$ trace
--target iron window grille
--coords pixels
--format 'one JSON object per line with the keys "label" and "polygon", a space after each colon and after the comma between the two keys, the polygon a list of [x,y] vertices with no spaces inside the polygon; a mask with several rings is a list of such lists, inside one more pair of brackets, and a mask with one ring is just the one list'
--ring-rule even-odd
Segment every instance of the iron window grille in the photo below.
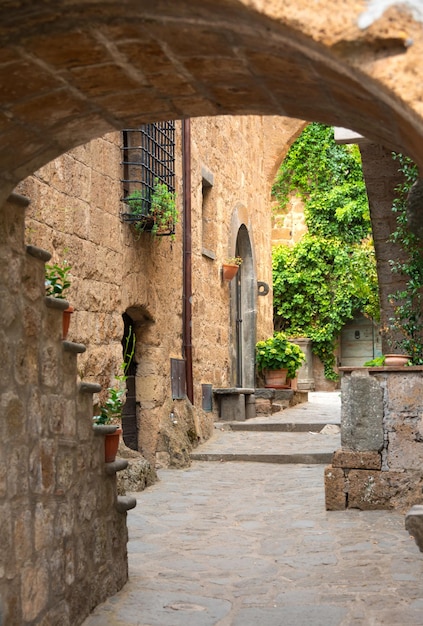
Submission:
{"label": "iron window grille", "polygon": [[[141,193],[142,213],[145,219],[142,230],[151,230],[153,222],[149,217],[151,215],[152,197],[156,183],[165,184],[170,192],[175,193],[175,121],[167,121],[143,125],[138,128],[123,130],[122,155],[123,176],[122,181],[124,202],[132,194],[137,191]],[[120,214],[123,220],[131,223],[140,222],[140,216],[134,216],[129,210]],[[163,235],[174,235],[174,225],[171,230],[159,234]]]}

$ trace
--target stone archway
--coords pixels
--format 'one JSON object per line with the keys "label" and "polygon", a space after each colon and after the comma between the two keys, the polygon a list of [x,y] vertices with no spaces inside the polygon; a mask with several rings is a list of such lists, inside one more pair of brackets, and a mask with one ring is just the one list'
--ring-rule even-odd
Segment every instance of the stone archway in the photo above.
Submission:
{"label": "stone archway", "polygon": [[249,0],[207,0],[200,5],[192,0],[173,2],[127,2],[88,3],[80,1],[36,4],[27,0],[17,4],[12,0],[4,0],[0,10],[2,56],[0,62],[0,139],[1,201],[19,180],[60,154],[109,130],[147,121],[228,114],[263,114],[287,116],[350,127],[376,143],[407,153],[417,162],[423,163],[423,129],[419,87],[421,83],[420,52],[423,41],[421,26],[407,10],[407,3],[389,9],[380,17],[372,19],[361,2],[345,2],[340,12],[337,0],[330,0],[314,10],[306,0],[287,4],[264,0],[254,3]]}

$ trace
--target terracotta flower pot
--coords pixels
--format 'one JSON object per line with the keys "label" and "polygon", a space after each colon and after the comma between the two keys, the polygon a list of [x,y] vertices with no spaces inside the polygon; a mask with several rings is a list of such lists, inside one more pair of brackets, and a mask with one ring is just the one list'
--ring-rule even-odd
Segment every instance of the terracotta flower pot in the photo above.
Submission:
{"label": "terracotta flower pot", "polygon": [[283,388],[287,387],[287,377],[288,369],[280,369],[278,370],[265,370],[264,374],[265,380],[265,388]]}
{"label": "terracotta flower pot", "polygon": [[115,460],[119,445],[120,436],[122,433],[122,429],[118,428],[114,433],[109,433],[105,435],[105,462],[108,463],[115,461]]}
{"label": "terracotta flower pot", "polygon": [[233,279],[237,273],[239,268],[239,266],[235,264],[223,264],[222,269],[223,280],[229,281]]}
{"label": "terracotta flower pot", "polygon": [[411,357],[408,355],[392,354],[388,354],[386,355],[385,356],[385,363],[384,361],[385,366],[405,366]]}
{"label": "terracotta flower pot", "polygon": [[74,307],[73,306],[69,306],[68,308],[63,311],[62,333],[62,334],[64,341],[67,337],[69,329],[70,323],[71,315],[74,311]]}

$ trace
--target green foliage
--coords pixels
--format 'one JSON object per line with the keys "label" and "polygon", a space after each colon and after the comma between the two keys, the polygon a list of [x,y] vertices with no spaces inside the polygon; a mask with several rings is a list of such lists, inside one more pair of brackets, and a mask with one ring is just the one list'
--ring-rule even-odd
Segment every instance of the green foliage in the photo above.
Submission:
{"label": "green foliage", "polygon": [[140,190],[136,189],[129,195],[125,198],[125,202],[127,203],[131,210],[131,215],[139,217],[143,217],[147,216],[149,212],[149,208],[148,199],[145,193]]}
{"label": "green foliage", "polygon": [[71,267],[65,259],[62,265],[57,264],[45,265],[45,283],[46,295],[61,299],[65,299],[65,291],[70,287],[71,283],[68,276],[71,269]]}
{"label": "green foliage", "polygon": [[133,191],[125,200],[131,210],[131,216],[140,218],[134,222],[135,229],[139,232],[146,230],[147,226],[151,226],[150,231],[153,236],[165,234],[173,231],[175,226],[178,221],[178,216],[176,207],[175,194],[169,190],[166,184],[162,183],[156,178],[154,182],[154,188],[150,200],[145,191],[137,190]]}
{"label": "green foliage", "polygon": [[166,184],[160,182],[156,178],[153,194],[151,198],[151,209],[150,213],[154,219],[154,225],[152,231],[152,235],[157,235],[167,231],[172,231],[178,220],[175,201],[175,194],[170,192]]}
{"label": "green foliage", "polygon": [[313,350],[321,359],[325,368],[325,377],[335,381],[336,375],[333,369],[335,341],[345,323],[359,311],[371,317],[377,318],[379,309],[378,304],[376,267],[373,248],[368,241],[366,245],[346,244],[338,239],[327,239],[306,234],[301,242],[292,248],[282,245],[273,249],[273,283],[275,326],[292,337],[299,336],[306,336],[313,340]]}
{"label": "green foliage", "polygon": [[356,145],[336,145],[334,138],[333,128],[317,123],[309,124],[291,147],[279,170],[272,191],[273,196],[278,200],[279,209],[285,208],[292,193],[300,196],[304,202],[306,223],[310,234],[329,237],[339,237],[348,242],[359,242],[370,233],[370,215],[362,172],[360,153]]}
{"label": "green foliage", "polygon": [[225,259],[225,264],[230,265],[235,265],[239,266],[242,264],[243,260],[241,257],[237,256],[235,257],[229,257]]}
{"label": "green foliage", "polygon": [[291,379],[295,377],[297,371],[305,359],[305,355],[297,345],[289,341],[284,333],[278,332],[271,337],[263,341],[259,341],[256,345],[256,360],[258,371],[269,370],[288,369],[287,377]]}
{"label": "green foliage", "polygon": [[375,357],[375,358],[365,362],[364,365],[366,367],[377,367],[384,366],[385,362],[385,355],[380,355],[382,356]]}
{"label": "green foliage", "polygon": [[417,166],[407,157],[401,154],[393,153],[393,158],[399,162],[399,170],[404,176],[403,182],[396,187],[397,196],[394,201],[392,209],[396,216],[397,228],[391,236],[391,241],[400,244],[406,253],[406,261],[391,261],[392,271],[407,277],[405,288],[400,290],[389,296],[394,305],[394,317],[389,320],[388,337],[389,343],[389,330],[400,331],[404,337],[402,341],[393,343],[393,347],[410,356],[410,360],[413,365],[423,365],[423,257],[421,253],[422,243],[408,228],[406,211],[408,194],[412,185],[418,178]]}
{"label": "green foliage", "polygon": [[107,389],[107,396],[104,402],[100,408],[100,414],[93,417],[94,424],[106,425],[115,423],[122,418],[122,411],[126,398],[126,387],[127,373],[135,351],[135,336],[131,331],[126,338],[124,349],[124,359],[120,366],[120,374],[115,377],[116,384]]}
{"label": "green foliage", "polygon": [[304,199],[308,233],[294,247],[280,246],[273,249],[273,284],[275,328],[282,330],[289,336],[307,336],[313,341],[313,352],[319,356],[324,365],[326,379],[336,380],[334,351],[336,340],[344,324],[359,312],[373,318],[379,318],[377,278],[374,250],[370,237],[370,218],[359,153],[356,146],[339,146],[335,144],[332,128],[319,124],[310,124],[291,147],[281,167],[273,189],[283,208],[294,191]]}

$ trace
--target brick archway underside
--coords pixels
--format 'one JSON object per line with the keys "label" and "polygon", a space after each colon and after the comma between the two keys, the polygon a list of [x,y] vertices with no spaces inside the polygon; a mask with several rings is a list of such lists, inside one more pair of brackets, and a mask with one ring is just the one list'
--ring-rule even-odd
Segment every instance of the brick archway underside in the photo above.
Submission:
{"label": "brick archway underside", "polygon": [[423,163],[423,129],[419,88],[422,83],[419,56],[423,43],[422,29],[403,8],[392,8],[363,31],[357,23],[366,6],[362,1],[350,0],[339,5],[338,0],[313,3],[303,0],[289,3],[266,0],[145,1],[135,0],[47,0],[43,2],[3,0],[0,10],[0,156],[1,194],[3,199],[19,180],[60,154],[114,128],[118,129],[147,121],[229,114],[279,115],[346,126],[383,145],[406,153]]}

